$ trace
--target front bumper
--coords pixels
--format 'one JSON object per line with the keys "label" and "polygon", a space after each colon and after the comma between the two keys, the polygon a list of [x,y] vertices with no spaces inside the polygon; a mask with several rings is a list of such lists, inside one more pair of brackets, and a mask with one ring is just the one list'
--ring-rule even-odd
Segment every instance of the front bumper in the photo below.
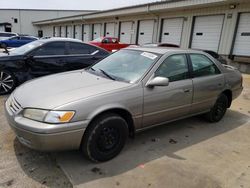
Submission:
{"label": "front bumper", "polygon": [[33,121],[18,115],[13,114],[9,108],[7,102],[5,105],[5,113],[9,124],[17,136],[18,140],[24,145],[28,147],[36,150],[45,151],[51,151],[68,150],[79,149],[82,139],[85,130],[89,122],[90,121],[84,121],[71,123],[54,125]]}

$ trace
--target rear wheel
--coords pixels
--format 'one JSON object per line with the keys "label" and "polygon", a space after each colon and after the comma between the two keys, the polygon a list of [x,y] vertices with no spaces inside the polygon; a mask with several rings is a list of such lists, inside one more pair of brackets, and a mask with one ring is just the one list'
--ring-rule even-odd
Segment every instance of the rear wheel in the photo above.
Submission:
{"label": "rear wheel", "polygon": [[14,77],[13,74],[8,71],[4,70],[0,70],[0,95],[1,95],[7,94],[13,91],[16,85],[16,82]]}
{"label": "rear wheel", "polygon": [[123,118],[116,114],[110,113],[102,115],[92,122],[86,131],[84,136],[82,145],[82,149],[86,157],[93,161],[97,162],[101,162],[109,160],[113,158],[120,153],[125,144],[126,140],[128,136],[128,126],[126,122]]}
{"label": "rear wheel", "polygon": [[225,94],[221,94],[217,100],[215,104],[207,114],[205,114],[205,118],[210,122],[217,122],[221,120],[225,114],[228,106],[228,99],[226,95]]}

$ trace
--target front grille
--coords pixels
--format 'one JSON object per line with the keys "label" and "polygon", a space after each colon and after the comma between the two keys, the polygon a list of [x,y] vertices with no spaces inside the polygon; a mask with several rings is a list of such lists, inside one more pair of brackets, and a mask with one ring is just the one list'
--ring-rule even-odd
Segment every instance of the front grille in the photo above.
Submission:
{"label": "front grille", "polygon": [[11,95],[8,100],[7,103],[7,104],[9,108],[15,115],[21,112],[22,111],[22,107],[21,106],[16,100],[13,95]]}

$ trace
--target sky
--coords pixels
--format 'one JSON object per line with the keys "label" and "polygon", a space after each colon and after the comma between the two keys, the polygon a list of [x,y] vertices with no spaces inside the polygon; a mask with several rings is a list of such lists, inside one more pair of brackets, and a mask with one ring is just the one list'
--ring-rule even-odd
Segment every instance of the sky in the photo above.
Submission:
{"label": "sky", "polygon": [[0,0],[0,8],[4,8],[23,9],[54,9],[83,10],[102,10],[116,8],[126,6],[134,5],[152,2],[156,1],[158,0]]}

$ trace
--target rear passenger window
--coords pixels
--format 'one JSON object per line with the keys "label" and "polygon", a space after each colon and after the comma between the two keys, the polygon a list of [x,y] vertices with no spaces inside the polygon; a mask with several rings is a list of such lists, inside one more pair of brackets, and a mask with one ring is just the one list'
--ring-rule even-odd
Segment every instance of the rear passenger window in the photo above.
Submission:
{"label": "rear passenger window", "polygon": [[86,44],[82,43],[70,42],[69,45],[69,54],[91,54],[96,51],[99,50],[93,46]]}
{"label": "rear passenger window", "polygon": [[207,57],[205,55],[199,54],[190,54],[191,62],[192,62],[193,72],[193,76],[196,77],[206,76],[219,74],[220,72],[216,65]]}
{"label": "rear passenger window", "polygon": [[170,82],[181,80],[183,80],[189,78],[188,71],[188,66],[186,58],[186,56],[182,54],[177,54],[179,55],[173,55],[169,57],[162,63],[158,69],[155,74],[155,76],[165,77],[169,79]]}

